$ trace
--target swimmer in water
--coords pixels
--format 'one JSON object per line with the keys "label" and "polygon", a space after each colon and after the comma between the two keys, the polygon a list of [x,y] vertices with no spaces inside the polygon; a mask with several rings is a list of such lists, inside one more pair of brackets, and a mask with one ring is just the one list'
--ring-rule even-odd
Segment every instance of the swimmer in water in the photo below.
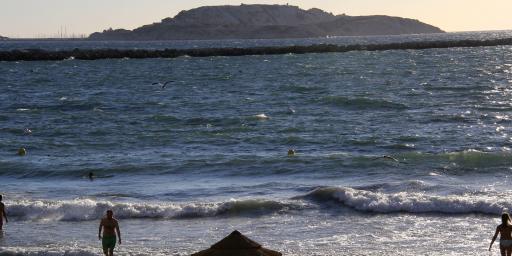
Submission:
{"label": "swimmer in water", "polygon": [[17,154],[20,156],[25,156],[27,154],[27,150],[24,148],[22,147],[18,149]]}
{"label": "swimmer in water", "polygon": [[288,156],[294,156],[296,152],[295,151],[294,149],[289,149],[288,152]]}

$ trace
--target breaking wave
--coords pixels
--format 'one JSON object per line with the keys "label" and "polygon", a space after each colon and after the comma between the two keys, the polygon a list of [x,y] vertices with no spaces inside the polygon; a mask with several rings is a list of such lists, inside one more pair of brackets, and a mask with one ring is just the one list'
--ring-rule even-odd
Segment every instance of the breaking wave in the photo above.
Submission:
{"label": "breaking wave", "polygon": [[307,206],[299,202],[280,202],[268,200],[253,199],[243,200],[232,200],[223,202],[207,203],[184,203],[180,204],[170,203],[156,203],[152,204],[136,203],[117,203],[106,201],[97,201],[89,199],[77,199],[66,201],[26,200],[15,201],[9,203],[9,215],[16,218],[25,219],[57,220],[62,221],[83,221],[99,219],[104,215],[106,210],[112,209],[117,217],[122,219],[137,218],[162,219],[199,218],[205,217],[228,216],[233,215],[237,216],[244,215],[261,215],[286,212],[295,210],[299,210]]}
{"label": "breaking wave", "polygon": [[332,206],[352,209],[360,212],[385,214],[390,213],[404,213],[417,214],[426,213],[449,214],[499,214],[508,209],[512,209],[512,202],[484,193],[475,193],[463,190],[447,195],[437,195],[432,193],[441,188],[419,181],[376,184],[369,186],[353,187],[321,187],[304,194],[288,199],[233,199],[219,202],[147,203],[131,203],[104,201],[98,201],[90,199],[82,199],[55,201],[45,200],[15,200],[8,203],[9,216],[23,220],[86,221],[99,219],[104,216],[106,210],[110,209],[114,210],[116,217],[122,219],[132,219],[136,218],[151,219],[178,219],[244,216],[248,217],[278,214],[293,214],[309,210],[329,210]]}
{"label": "breaking wave", "polygon": [[452,214],[467,214],[471,213],[490,214],[500,214],[506,209],[512,209],[512,202],[505,200],[497,200],[488,196],[464,195],[466,196],[457,195],[441,196],[429,195],[419,192],[409,192],[385,193],[344,187],[322,187],[314,190],[301,198],[310,199],[319,203],[323,203],[329,201],[333,201],[347,207],[361,212],[380,213],[429,213]]}

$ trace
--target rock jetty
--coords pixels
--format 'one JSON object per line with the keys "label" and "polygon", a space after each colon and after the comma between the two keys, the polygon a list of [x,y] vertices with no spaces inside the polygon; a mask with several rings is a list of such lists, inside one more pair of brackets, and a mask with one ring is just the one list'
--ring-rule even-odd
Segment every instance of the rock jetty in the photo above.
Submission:
{"label": "rock jetty", "polygon": [[110,59],[129,58],[137,59],[146,58],[175,58],[184,56],[195,57],[226,56],[263,55],[290,54],[323,53],[358,51],[410,50],[432,49],[437,48],[470,47],[480,47],[506,45],[512,45],[512,38],[503,38],[505,39],[481,40],[436,41],[418,42],[412,42],[381,44],[375,44],[363,45],[359,44],[351,45],[342,45],[322,44],[306,46],[262,47],[244,48],[218,48],[184,49],[144,50],[99,49],[77,49],[65,51],[49,51],[38,49],[28,49],[22,50],[0,51],[0,61],[33,61],[56,60],[74,59],[85,60]]}

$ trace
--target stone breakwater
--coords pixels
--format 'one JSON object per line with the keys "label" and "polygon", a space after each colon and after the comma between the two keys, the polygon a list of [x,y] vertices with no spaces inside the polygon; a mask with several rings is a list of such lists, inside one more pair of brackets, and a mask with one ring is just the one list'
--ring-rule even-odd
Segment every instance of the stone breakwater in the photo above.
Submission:
{"label": "stone breakwater", "polygon": [[38,49],[29,49],[5,51],[0,51],[0,61],[52,61],[69,59],[90,60],[128,58],[132,59],[153,58],[175,58],[184,56],[195,57],[230,56],[261,55],[294,54],[343,52],[358,51],[412,50],[464,47],[482,47],[506,45],[512,45],[512,38],[503,38],[505,39],[482,40],[431,41],[425,42],[411,42],[380,44],[366,44],[344,45],[321,44],[306,46],[261,47],[243,48],[213,48],[191,49],[138,50],[106,49],[78,49],[59,51],[49,51]]}

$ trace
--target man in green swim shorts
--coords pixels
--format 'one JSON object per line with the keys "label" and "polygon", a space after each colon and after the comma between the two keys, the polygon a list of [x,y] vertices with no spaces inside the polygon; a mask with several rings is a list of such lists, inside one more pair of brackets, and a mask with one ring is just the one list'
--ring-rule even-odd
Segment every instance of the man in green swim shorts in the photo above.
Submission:
{"label": "man in green swim shorts", "polygon": [[[101,220],[99,227],[99,231],[98,236],[102,243],[103,251],[106,256],[113,256],[113,252],[116,245],[117,238],[119,238],[119,244],[121,244],[121,235],[119,227],[118,222],[113,216],[113,210],[107,210],[106,217]],[[103,228],[103,237],[101,234]],[[115,236],[117,232],[117,237]]]}

